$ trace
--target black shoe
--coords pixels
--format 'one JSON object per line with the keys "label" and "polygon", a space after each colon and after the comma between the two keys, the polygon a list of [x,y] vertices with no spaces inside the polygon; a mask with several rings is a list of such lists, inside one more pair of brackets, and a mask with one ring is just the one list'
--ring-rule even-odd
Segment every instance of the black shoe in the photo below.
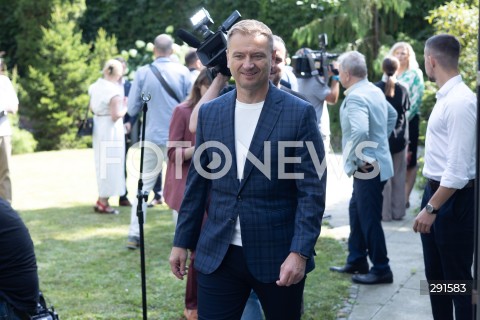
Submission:
{"label": "black shoe", "polygon": [[369,271],[369,267],[367,262],[363,264],[345,264],[345,266],[341,267],[335,267],[337,266],[330,267],[330,271],[339,272],[337,273],[342,273],[357,274],[355,273],[363,274],[367,274]]}
{"label": "black shoe", "polygon": [[378,275],[373,273],[361,274],[354,275],[352,276],[352,280],[354,283],[370,285],[386,283],[385,284],[393,283],[393,275],[391,271],[388,272],[382,275]]}

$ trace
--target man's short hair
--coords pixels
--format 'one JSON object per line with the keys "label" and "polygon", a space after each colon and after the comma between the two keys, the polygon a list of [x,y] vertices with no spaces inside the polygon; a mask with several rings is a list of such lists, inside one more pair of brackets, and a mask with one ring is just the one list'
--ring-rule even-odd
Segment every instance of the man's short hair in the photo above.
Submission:
{"label": "man's short hair", "polygon": [[189,66],[193,64],[199,59],[197,54],[196,51],[197,50],[190,50],[185,56],[185,63],[188,67]]}
{"label": "man's short hair", "polygon": [[441,34],[430,37],[426,42],[425,47],[429,55],[433,56],[438,62],[443,67],[450,70],[458,68],[458,64],[460,53],[461,47],[460,43],[457,38],[451,35],[447,34]]}
{"label": "man's short hair", "polygon": [[271,30],[268,26],[261,22],[256,20],[250,19],[242,20],[233,25],[231,29],[228,31],[227,38],[227,48],[229,45],[230,39],[234,34],[239,33],[246,35],[259,36],[261,35],[267,37],[269,45],[271,52],[273,52],[273,35]]}
{"label": "man's short hair", "polygon": [[273,39],[274,43],[276,43],[282,46],[284,50],[285,54],[285,56],[284,58],[288,57],[287,56],[287,51],[286,46],[284,41],[281,37],[277,35],[273,35]]}
{"label": "man's short hair", "polygon": [[365,57],[364,55],[357,51],[350,51],[342,54],[338,59],[338,63],[344,71],[346,71],[351,75],[363,79],[367,77],[367,69]]}

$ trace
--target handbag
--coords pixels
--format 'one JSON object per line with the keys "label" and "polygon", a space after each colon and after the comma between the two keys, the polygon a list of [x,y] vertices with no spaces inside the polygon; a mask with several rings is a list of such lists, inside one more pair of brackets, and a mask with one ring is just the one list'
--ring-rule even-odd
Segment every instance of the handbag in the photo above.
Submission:
{"label": "handbag", "polygon": [[76,136],[79,137],[88,136],[93,134],[93,124],[94,126],[93,118],[88,116],[89,111],[89,107],[87,106],[86,112],[84,117],[81,121],[78,127],[78,130]]}

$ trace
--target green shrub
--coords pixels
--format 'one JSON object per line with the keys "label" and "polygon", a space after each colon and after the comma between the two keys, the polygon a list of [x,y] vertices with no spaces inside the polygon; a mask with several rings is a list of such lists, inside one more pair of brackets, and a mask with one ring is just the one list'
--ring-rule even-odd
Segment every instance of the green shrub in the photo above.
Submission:
{"label": "green shrub", "polygon": [[35,151],[38,142],[34,138],[32,134],[28,131],[17,127],[12,127],[12,154],[18,154],[31,153]]}

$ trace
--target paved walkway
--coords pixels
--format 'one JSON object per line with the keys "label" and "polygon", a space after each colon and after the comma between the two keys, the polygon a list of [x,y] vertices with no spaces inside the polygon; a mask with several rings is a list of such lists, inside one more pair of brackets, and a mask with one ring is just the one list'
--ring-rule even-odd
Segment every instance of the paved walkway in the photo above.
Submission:
{"label": "paved walkway", "polygon": [[[432,319],[428,295],[420,295],[420,280],[425,280],[422,250],[420,236],[412,231],[413,220],[420,206],[421,191],[415,189],[410,201],[412,205],[403,221],[382,222],[386,238],[388,254],[394,278],[394,283],[369,286],[365,285],[352,284],[352,290],[355,297],[348,320],[428,320]],[[322,233],[330,235],[340,240],[347,240],[349,232],[348,205],[352,190],[352,180],[345,175],[341,169],[341,157],[337,155],[328,157],[327,204],[325,214],[331,216],[329,222],[332,227],[330,230],[322,229]]]}

